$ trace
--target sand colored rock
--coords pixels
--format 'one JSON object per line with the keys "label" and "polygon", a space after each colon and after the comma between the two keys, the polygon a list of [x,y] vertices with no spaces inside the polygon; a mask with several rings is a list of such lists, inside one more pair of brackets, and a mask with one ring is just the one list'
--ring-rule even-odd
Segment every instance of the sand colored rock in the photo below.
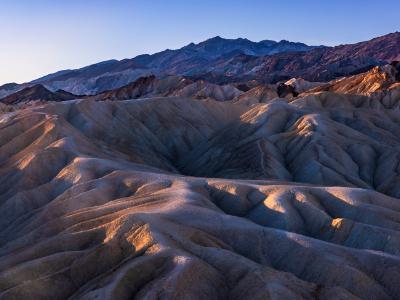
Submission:
{"label": "sand colored rock", "polygon": [[250,107],[246,104],[182,98],[162,98],[122,101],[75,100],[32,107],[0,115],[0,299],[315,299],[396,299],[400,297],[400,207],[398,138],[400,113],[393,93],[390,108],[386,107],[388,95],[361,96],[319,93],[292,100],[277,99]]}
{"label": "sand colored rock", "polygon": [[396,88],[400,80],[400,64],[397,62],[382,66],[377,66],[366,72],[352,76],[340,78],[340,79],[332,81],[326,84],[320,84],[317,88],[310,89],[306,92],[313,93],[323,91],[327,91],[345,94],[351,94],[370,95],[377,92],[382,92]]}

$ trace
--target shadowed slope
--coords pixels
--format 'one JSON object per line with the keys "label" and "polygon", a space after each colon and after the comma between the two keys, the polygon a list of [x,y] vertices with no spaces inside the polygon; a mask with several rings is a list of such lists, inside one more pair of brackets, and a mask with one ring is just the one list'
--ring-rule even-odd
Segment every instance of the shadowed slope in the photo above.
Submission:
{"label": "shadowed slope", "polygon": [[117,89],[104,92],[96,95],[91,98],[98,100],[127,100],[132,99],[143,98],[169,96],[177,90],[179,90],[192,83],[192,81],[183,77],[177,76],[170,76],[166,78],[162,79],[158,79],[154,76],[150,76],[146,77],[142,77],[131,83],[127,85]]}
{"label": "shadowed slope", "polygon": [[178,97],[184,97],[198,99],[202,99],[211,98],[218,101],[226,101],[231,100],[240,95],[242,92],[233,86],[228,85],[222,86],[203,81],[194,82],[187,78],[179,76],[168,76],[164,78],[158,79],[154,76],[149,76],[147,77],[142,77],[135,81],[121,88],[101,93],[97,95],[89,97],[90,99],[101,100],[126,100],[142,98],[161,97],[173,96]]}
{"label": "shadowed slope", "polygon": [[0,99],[2,103],[11,105],[12,104],[26,103],[32,101],[58,101],[56,102],[70,100],[78,98],[79,96],[72,94],[62,90],[59,90],[53,93],[42,85],[38,84],[31,87],[27,87],[17,92]]}
{"label": "shadowed slope", "polygon": [[399,152],[400,142],[399,138],[400,130],[399,97],[388,110],[385,104],[394,99],[389,95],[375,95],[375,98],[349,96],[327,93],[308,96],[295,100],[290,104],[283,100],[276,100],[268,104],[257,105],[240,117],[240,121],[216,133],[185,156],[180,162],[179,168],[183,173],[197,176],[256,179],[275,179],[326,185],[354,186],[375,189],[387,194],[400,197],[398,165],[400,161]]}
{"label": "shadowed slope", "polygon": [[[386,109],[367,97],[352,98],[326,93],[295,100],[291,103],[281,100],[251,107],[224,102],[169,98],[109,102],[77,101],[54,103],[0,115],[0,299],[95,299],[165,298],[171,299],[395,299],[400,297],[398,281],[400,274],[400,205],[399,200],[372,190],[376,188],[392,196],[397,193],[398,108]],[[188,177],[181,174],[217,177],[240,177],[244,179],[217,179]],[[294,180],[308,182],[316,185],[289,182]],[[330,156],[338,159],[335,166],[330,160]],[[325,187],[338,184],[349,187]]]}

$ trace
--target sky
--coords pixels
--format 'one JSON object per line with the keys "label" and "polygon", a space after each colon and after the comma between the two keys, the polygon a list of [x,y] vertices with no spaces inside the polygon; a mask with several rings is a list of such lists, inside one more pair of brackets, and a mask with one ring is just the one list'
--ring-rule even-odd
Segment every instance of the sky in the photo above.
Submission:
{"label": "sky", "polygon": [[227,38],[243,37],[255,41],[266,39],[298,41],[315,45],[335,45],[363,41],[381,35],[400,30],[400,0],[394,0],[275,0],[204,0],[200,1],[188,0],[0,0],[0,84],[11,82],[26,82],[59,70],[77,68],[105,60],[129,58],[145,53],[153,53],[167,49],[176,49],[192,42],[199,42],[218,35]]}

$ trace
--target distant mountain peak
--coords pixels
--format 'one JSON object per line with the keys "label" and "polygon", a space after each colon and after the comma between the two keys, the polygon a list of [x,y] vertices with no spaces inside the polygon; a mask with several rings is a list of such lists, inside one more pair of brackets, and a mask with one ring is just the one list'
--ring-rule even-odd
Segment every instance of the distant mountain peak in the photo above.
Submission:
{"label": "distant mountain peak", "polygon": [[220,41],[225,40],[227,39],[220,37],[222,36],[216,35],[218,36],[215,36],[207,40],[208,41]]}
{"label": "distant mountain peak", "polygon": [[[311,46],[298,42],[291,42],[284,39],[280,41],[264,40],[257,42],[252,41],[246,38],[226,39],[218,35],[202,42],[189,44],[183,48],[159,52],[151,55],[140,55],[131,59],[125,59],[120,61],[112,60],[91,65],[80,69],[59,71],[28,83],[32,84],[41,83],[53,90],[63,89],[74,94],[89,94],[93,95],[104,91],[119,88],[141,77],[153,74],[157,76],[176,75],[200,79],[205,79],[213,83],[225,83],[252,80],[268,83],[287,80],[293,77],[302,77],[309,81],[326,81],[343,76],[361,73],[373,66],[389,63],[394,60],[400,60],[400,32],[394,32],[368,41],[334,47]],[[9,89],[0,88],[0,97],[11,93]],[[11,92],[25,86],[12,86]]]}
{"label": "distant mountain peak", "polygon": [[268,40],[264,40],[259,42],[255,42],[245,38],[226,39],[219,36],[216,36],[196,44],[192,43],[183,48],[203,53],[208,53],[207,55],[214,58],[226,55],[230,56],[233,53],[255,56],[263,56],[286,51],[306,51],[314,48],[313,46],[309,46],[305,44],[283,40],[279,42]]}
{"label": "distant mountain peak", "polygon": [[3,98],[0,101],[5,104],[15,104],[28,102],[33,101],[38,101],[42,100],[47,101],[63,101],[77,98],[79,97],[63,90],[59,90],[55,92],[51,91],[41,84],[35,84],[35,85],[27,87],[17,92]]}
{"label": "distant mountain peak", "polygon": [[0,89],[5,90],[11,90],[17,87],[19,84],[13,82],[11,83],[7,83],[0,86]]}

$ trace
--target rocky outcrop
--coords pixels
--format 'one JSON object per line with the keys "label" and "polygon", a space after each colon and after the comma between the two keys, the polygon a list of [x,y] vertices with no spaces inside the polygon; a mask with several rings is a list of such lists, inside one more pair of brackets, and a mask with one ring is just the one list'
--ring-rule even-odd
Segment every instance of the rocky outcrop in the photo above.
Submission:
{"label": "rocky outcrop", "polygon": [[[254,87],[248,90],[236,98],[234,102],[241,103],[246,103],[247,105],[251,105],[257,103],[267,103],[274,99],[279,98],[292,99],[296,97],[300,94],[319,86],[324,85],[324,83],[314,82],[309,82],[301,78],[293,78],[285,82],[280,82],[276,84],[258,84]],[[252,82],[247,85],[251,86]]]}
{"label": "rocky outcrop", "polygon": [[326,84],[320,84],[320,86],[308,91],[312,93],[323,91],[327,91],[339,93],[369,95],[376,92],[386,91],[396,87],[400,82],[400,70],[398,62],[392,62],[394,63],[382,66],[377,66],[366,72],[356,75],[335,80]]}
{"label": "rocky outcrop", "polygon": [[292,78],[284,83],[285,85],[290,86],[292,87],[294,91],[297,95],[318,87],[324,85],[324,83],[322,82],[311,82],[307,81],[302,78]]}

